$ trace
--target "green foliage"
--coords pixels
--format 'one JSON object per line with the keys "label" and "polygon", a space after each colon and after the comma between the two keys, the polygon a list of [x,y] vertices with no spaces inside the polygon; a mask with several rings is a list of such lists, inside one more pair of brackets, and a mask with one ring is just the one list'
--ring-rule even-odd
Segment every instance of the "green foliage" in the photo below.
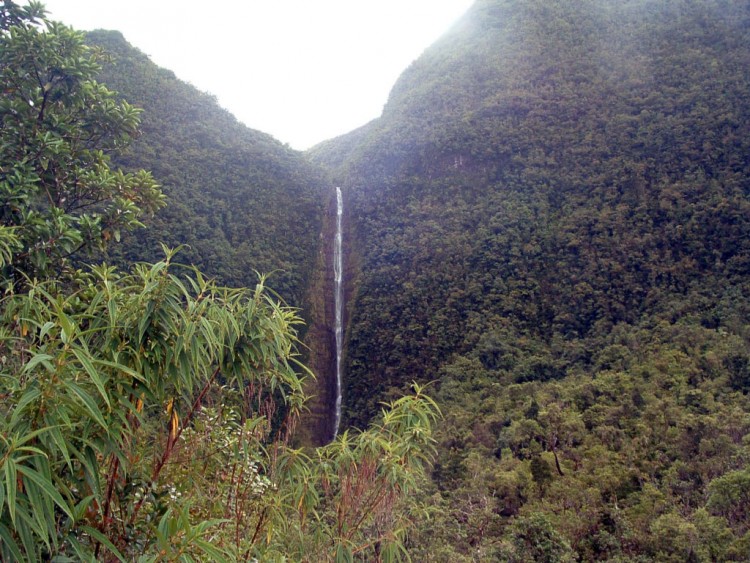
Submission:
{"label": "green foliage", "polygon": [[[142,501],[134,503],[127,490],[141,481],[145,495],[155,495],[164,485],[158,480],[182,432],[189,426],[207,393],[219,380],[243,392],[262,383],[266,393],[277,393],[293,418],[302,405],[301,382],[292,367],[294,315],[266,296],[261,282],[253,292],[223,290],[199,276],[182,280],[170,272],[169,260],[141,267],[124,277],[105,265],[79,276],[79,290],[68,296],[56,294],[51,283],[33,283],[28,292],[7,298],[3,304],[3,326],[13,329],[3,333],[2,413],[4,442],[3,463],[6,507],[3,512],[3,525],[14,531],[16,547],[32,559],[48,553],[65,553],[70,546],[86,546],[99,552],[97,537],[87,542],[88,528],[97,530],[124,554],[130,546],[149,542],[139,532]],[[171,516],[166,512],[162,516],[165,527]],[[58,508],[66,518],[55,517]]]}
{"label": "green foliage", "polygon": [[575,561],[575,557],[570,547],[543,515],[534,514],[528,517],[520,519],[514,523],[512,529],[513,545],[509,560],[512,561],[556,563]]}
{"label": "green foliage", "polygon": [[147,168],[163,186],[168,205],[148,222],[148,227],[127,238],[105,258],[126,265],[139,260],[154,261],[160,257],[160,242],[175,247],[183,245],[183,260],[197,266],[205,273],[232,287],[250,286],[254,283],[256,271],[270,273],[269,284],[288,304],[308,310],[306,299],[318,250],[325,193],[330,189],[321,169],[308,163],[302,155],[263,133],[247,128],[219,106],[215,98],[178,79],[171,71],[158,67],[144,54],[128,44],[120,33],[99,30],[87,34],[86,42],[108,54],[97,79],[116,90],[130,102],[143,110],[144,121],[140,134],[126,151],[114,160],[128,170]]}
{"label": "green foliage", "polygon": [[315,451],[315,455],[290,472],[286,486],[293,496],[288,500],[296,510],[296,519],[286,513],[286,531],[273,542],[276,550],[296,560],[316,559],[348,561],[354,557],[380,561],[401,561],[410,560],[404,546],[407,534],[414,526],[413,504],[409,497],[421,488],[425,470],[430,466],[434,451],[433,425],[439,414],[438,407],[416,384],[413,394],[402,397],[385,406],[380,422],[363,432],[345,432],[329,444]]}
{"label": "green foliage", "polygon": [[40,5],[34,4],[24,8],[6,1],[0,32],[0,84],[3,94],[0,106],[0,224],[12,228],[25,251],[16,253],[9,278],[21,284],[23,276],[47,276],[69,267],[69,257],[81,250],[103,247],[110,239],[120,239],[120,233],[142,225],[139,220],[143,214],[153,212],[163,205],[161,192],[150,174],[142,171],[127,174],[110,167],[109,152],[123,148],[137,131],[139,111],[124,102],[117,102],[113,93],[94,80],[100,69],[101,53],[85,46],[82,34],[60,24],[45,20]]}
{"label": "green foliage", "polygon": [[746,469],[727,473],[710,482],[708,489],[708,499],[707,508],[711,511],[726,518],[730,525],[741,533],[750,532],[750,514],[747,513],[750,506],[750,471]]}
{"label": "green foliage", "polygon": [[[303,389],[310,372],[299,362],[297,333],[302,324],[296,310],[283,305],[260,277],[252,289],[228,289],[195,268],[173,264],[174,251],[162,245],[163,260],[135,265],[127,273],[105,264],[73,270],[69,255],[120,238],[120,230],[138,226],[140,213],[159,209],[163,199],[153,179],[146,172],[125,173],[109,168],[109,152],[122,148],[136,133],[138,111],[92,80],[99,71],[100,51],[83,46],[83,35],[44,19],[41,5],[21,7],[6,1],[0,9],[0,67],[3,83],[0,177],[5,195],[0,236],[1,281],[7,289],[0,308],[0,560],[208,561],[365,558],[383,561],[408,560],[404,541],[413,521],[407,496],[423,482],[435,448],[431,428],[440,411],[417,384],[414,393],[385,406],[381,422],[365,432],[345,433],[338,441],[311,453],[288,446],[306,401]],[[309,198],[300,203],[290,194],[291,218],[312,208]],[[282,161],[270,159],[269,168],[293,164],[299,157],[283,150]],[[287,288],[301,293],[305,274],[295,273]],[[282,260],[307,256],[316,243],[313,238],[299,253],[282,255]],[[317,223],[308,217],[302,231]],[[279,149],[264,138],[263,148]]]}
{"label": "green foliage", "polygon": [[[169,257],[125,274],[107,266],[77,272],[64,291],[51,281],[29,281],[27,289],[2,301],[0,531],[3,559],[745,561],[749,549],[747,464],[750,460],[749,13],[745,3],[637,0],[633,2],[482,0],[398,80],[382,118],[310,153],[346,187],[352,283],[345,359],[347,432],[315,452],[292,449],[287,442],[304,407],[303,368],[296,365],[297,315],[268,295],[262,278],[255,291],[226,290],[196,270],[177,270]],[[110,254],[119,261],[152,260],[160,252],[156,240],[192,247],[182,251],[188,262],[208,267],[221,281],[248,286],[248,271],[282,269],[277,288],[297,305],[310,287],[323,203],[319,170],[267,137],[247,131],[206,98],[132,50],[116,33],[94,32],[88,39],[110,52],[111,67],[97,51],[81,48],[80,36],[55,23],[40,27],[40,7],[2,7],[2,189],[7,196],[0,228],[0,258],[12,270],[41,276],[66,260],[68,252],[118,236],[106,223],[107,190],[138,178],[109,170],[108,155],[135,136],[134,110],[90,80],[105,61],[99,76],[145,109],[144,135],[115,161],[127,170],[151,167],[173,204],[156,216],[152,231]],[[401,396],[412,379],[438,376],[437,400],[447,414],[433,437],[437,407],[418,385],[413,395]],[[36,61],[32,46],[48,68],[56,53],[81,55],[39,81],[19,70]],[[95,215],[63,208],[55,200],[92,202]],[[139,220],[121,204],[126,226]]]}
{"label": "green foliage", "polygon": [[105,265],[79,275],[78,290],[67,296],[54,292],[54,283],[34,283],[27,293],[7,297],[2,305],[2,367],[0,393],[3,397],[0,493],[4,557],[37,560],[52,556],[101,557],[105,552],[128,559],[142,553],[146,560],[172,560],[179,557],[239,560],[251,553],[261,557],[283,554],[297,558],[316,553],[327,559],[333,552],[376,553],[383,560],[402,560],[405,531],[410,525],[404,500],[430,462],[436,406],[417,387],[416,394],[398,399],[383,412],[383,422],[364,433],[345,434],[310,457],[286,445],[305,401],[296,367],[295,313],[269,297],[261,281],[253,291],[222,289],[191,269],[192,276],[176,275],[169,259],[150,266],[142,265],[126,276]]}
{"label": "green foliage", "polygon": [[616,349],[620,369],[571,374],[561,381],[498,385],[496,371],[481,368],[481,362],[460,358],[442,370],[437,401],[451,407],[437,436],[438,458],[433,476],[454,520],[462,521],[468,505],[487,504],[488,523],[450,535],[444,541],[455,546],[475,545],[486,551],[513,539],[511,524],[517,518],[536,513],[544,515],[583,560],[639,554],[657,560],[727,560],[727,548],[747,533],[742,470],[748,459],[747,438],[750,428],[748,396],[731,389],[725,361],[742,342],[721,332],[684,324],[640,328],[620,326],[601,356],[611,362]]}
{"label": "green foliage", "polygon": [[[452,355],[473,349],[490,332],[503,331],[502,343],[515,342],[528,352],[504,360],[519,364],[513,377],[520,381],[564,378],[564,358],[549,355],[551,342],[572,344],[560,354],[589,354],[599,346],[597,340],[619,322],[635,323],[655,311],[667,318],[690,316],[706,326],[741,329],[747,311],[744,296],[748,257],[747,138],[737,132],[748,122],[747,77],[736,70],[747,53],[747,7],[716,2],[674,2],[658,10],[654,2],[585,2],[575,6],[562,2],[519,2],[494,0],[481,3],[401,76],[382,117],[355,134],[332,141],[311,153],[315,161],[339,164],[337,182],[348,187],[354,261],[363,264],[352,303],[347,363],[350,420],[360,425],[377,410],[377,400],[418,373],[432,373]],[[736,364],[735,384],[740,388],[746,374],[741,361]]]}

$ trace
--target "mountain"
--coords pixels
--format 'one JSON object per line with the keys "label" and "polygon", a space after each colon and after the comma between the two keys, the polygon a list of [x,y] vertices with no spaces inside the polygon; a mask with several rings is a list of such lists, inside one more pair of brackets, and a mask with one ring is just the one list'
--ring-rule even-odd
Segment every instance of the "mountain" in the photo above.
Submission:
{"label": "mountain", "polygon": [[414,560],[447,561],[499,560],[516,561],[743,561],[750,552],[750,304],[750,74],[750,3],[719,0],[478,0],[465,16],[401,75],[380,118],[346,135],[322,143],[304,155],[238,123],[213,100],[153,64],[115,32],[93,32],[88,38],[113,56],[100,79],[144,110],[142,135],[118,165],[152,170],[171,201],[143,232],[126,240],[115,261],[152,260],[159,255],[158,241],[190,245],[180,255],[230,285],[251,285],[257,271],[273,273],[269,283],[291,304],[304,308],[309,365],[319,377],[304,440],[317,444],[330,438],[335,387],[333,378],[332,243],[335,214],[332,185],[343,187],[345,271],[344,425],[363,427],[380,411],[381,402],[399,396],[413,380],[428,383],[443,412],[431,481],[409,501],[414,512],[427,514],[407,542]]}
{"label": "mountain", "polygon": [[167,195],[167,206],[143,229],[126,241],[117,258],[123,261],[159,259],[161,241],[170,246],[186,245],[179,255],[181,261],[196,265],[225,284],[238,287],[254,285],[257,279],[256,271],[271,275],[268,285],[294,306],[304,306],[317,256],[324,200],[322,195],[328,188],[322,170],[308,162],[303,155],[265,134],[242,125],[211,96],[176,78],[171,71],[158,67],[144,54],[126,42],[118,31],[95,31],[88,34],[88,42],[103,49],[111,59],[98,78],[142,111],[142,134],[116,163],[126,168],[149,168]]}
{"label": "mountain", "polygon": [[322,444],[332,437],[333,405],[336,399],[332,274],[330,251],[334,225],[331,214],[333,190],[325,170],[269,135],[240,124],[209,95],[178,79],[171,71],[158,67],[143,53],[129,44],[119,32],[100,30],[88,33],[88,42],[104,50],[111,60],[100,73],[100,80],[142,111],[141,135],[115,163],[127,169],[149,168],[167,196],[167,205],[147,225],[112,248],[105,258],[123,264],[138,261],[155,261],[162,257],[161,243],[182,248],[176,259],[194,265],[226,286],[254,287],[260,273],[269,276],[267,284],[288,304],[298,308],[306,323],[298,328],[305,363],[317,377],[307,379],[308,413],[301,430],[302,442]]}
{"label": "mountain", "polygon": [[750,441],[750,99],[750,3],[715,0],[630,0],[626,1],[478,0],[466,15],[401,75],[379,120],[309,150],[310,160],[327,167],[344,190],[349,263],[344,402],[345,423],[361,427],[378,412],[380,401],[398,395],[411,380],[431,381],[445,414],[432,495],[424,502],[438,513],[421,538],[414,538],[414,552],[435,561],[499,558],[503,560],[744,560],[750,549],[748,517]]}

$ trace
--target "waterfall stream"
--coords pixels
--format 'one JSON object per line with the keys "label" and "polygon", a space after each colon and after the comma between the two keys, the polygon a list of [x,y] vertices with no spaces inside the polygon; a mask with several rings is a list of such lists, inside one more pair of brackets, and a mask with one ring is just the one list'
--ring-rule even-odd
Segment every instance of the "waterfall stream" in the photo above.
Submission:
{"label": "waterfall stream", "polygon": [[334,323],[335,337],[335,348],[336,360],[335,364],[336,374],[336,396],[333,435],[335,439],[338,433],[341,417],[342,395],[342,380],[341,365],[343,342],[343,309],[344,305],[343,284],[342,220],[343,210],[343,201],[341,188],[336,186],[337,211],[333,255],[334,281],[334,297],[335,319]]}

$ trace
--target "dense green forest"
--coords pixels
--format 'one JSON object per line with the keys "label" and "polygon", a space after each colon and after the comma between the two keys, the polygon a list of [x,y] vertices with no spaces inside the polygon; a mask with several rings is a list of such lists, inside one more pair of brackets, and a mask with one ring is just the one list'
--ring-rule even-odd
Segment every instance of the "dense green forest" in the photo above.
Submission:
{"label": "dense green forest", "polygon": [[87,34],[87,44],[104,49],[107,55],[97,78],[143,111],[141,131],[127,151],[116,156],[114,162],[127,169],[147,168],[163,187],[167,204],[148,224],[148,228],[138,231],[117,248],[116,258],[124,265],[138,259],[152,261],[160,256],[160,242],[171,246],[186,245],[181,257],[224,283],[234,286],[252,286],[257,280],[257,272],[272,274],[268,284],[290,304],[300,307],[304,304],[316,258],[326,193],[329,189],[320,168],[309,164],[302,154],[283,145],[267,134],[247,128],[219,106],[214,98],[181,81],[171,71],[157,67],[141,52],[127,43],[119,32],[95,31]]}
{"label": "dense green forest", "polygon": [[[750,2],[719,0],[476,0],[471,10],[400,76],[379,119],[302,154],[238,123],[212,99],[159,68],[115,31],[79,33],[45,19],[40,4],[0,6],[0,257],[3,291],[0,314],[0,560],[17,560],[508,561],[750,561]],[[298,444],[319,441],[331,398],[331,197],[334,184],[345,192],[346,311],[343,427],[334,442],[315,448]]]}
{"label": "dense green forest", "polygon": [[351,289],[346,357],[345,417],[359,427],[377,412],[380,399],[397,395],[409,380],[432,381],[444,414],[431,498],[436,515],[413,545],[420,560],[747,560],[750,556],[750,397],[750,99],[750,3],[715,1],[549,1],[479,0],[460,22],[407,69],[394,88],[381,118],[346,136],[323,143],[311,151],[312,160],[332,167],[337,183],[346,187],[354,262],[360,265]]}
{"label": "dense green forest", "polygon": [[147,168],[162,187],[167,204],[152,217],[145,219],[148,228],[134,231],[103,253],[80,257],[83,262],[106,259],[123,267],[141,260],[156,261],[162,256],[161,244],[181,248],[180,260],[194,265],[219,282],[233,287],[254,286],[260,273],[268,276],[267,286],[291,306],[299,308],[305,323],[298,328],[306,343],[302,349],[305,360],[319,377],[307,387],[310,398],[305,416],[303,441],[324,442],[330,437],[330,403],[336,399],[330,380],[330,311],[326,310],[325,247],[321,238],[327,227],[325,213],[332,190],[324,169],[309,162],[302,153],[293,150],[264,133],[243,126],[211,96],[178,79],[171,71],[159,67],[126,41],[119,32],[97,30],[86,34],[87,43],[105,53],[97,78],[144,112],[140,130],[127,149],[113,156],[113,161],[127,170]]}

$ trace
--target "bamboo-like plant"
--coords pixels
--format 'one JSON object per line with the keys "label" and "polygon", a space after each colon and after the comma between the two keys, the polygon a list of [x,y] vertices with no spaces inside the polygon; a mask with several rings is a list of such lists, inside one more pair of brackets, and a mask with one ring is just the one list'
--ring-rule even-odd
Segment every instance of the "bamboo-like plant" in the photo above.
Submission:
{"label": "bamboo-like plant", "polygon": [[[55,294],[52,282],[34,283],[28,293],[11,296],[2,303],[2,323],[6,329],[0,338],[3,360],[0,384],[3,446],[2,529],[5,551],[32,559],[70,548],[81,556],[92,545],[96,556],[105,548],[114,553],[125,551],[134,541],[149,543],[150,537],[137,537],[144,514],[145,499],[158,495],[167,485],[160,478],[175,454],[180,439],[214,389],[227,385],[244,397],[251,390],[263,389],[269,401],[279,397],[286,412],[284,424],[274,430],[282,440],[302,405],[301,377],[295,372],[295,313],[277,303],[265,292],[262,278],[254,291],[226,290],[199,276],[181,278],[171,271],[170,256],[163,262],[136,267],[131,275],[122,275],[103,265],[80,277],[78,290],[69,295]],[[140,497],[131,495],[135,482],[141,486]]]}
{"label": "bamboo-like plant", "polygon": [[[128,276],[103,265],[80,277],[78,290],[66,296],[54,292],[50,282],[33,284],[28,293],[7,297],[2,303],[0,346],[3,362],[0,378],[2,442],[0,465],[2,557],[42,560],[53,555],[127,559],[141,552],[158,558],[205,555],[239,560],[280,550],[302,557],[314,554],[384,553],[402,549],[408,514],[400,505],[405,493],[414,487],[432,448],[431,426],[438,410],[421,388],[385,408],[382,423],[363,433],[346,433],[311,457],[289,447],[287,439],[304,401],[295,348],[296,314],[268,296],[261,280],[253,291],[221,289],[195,271],[193,277],[175,275],[170,252],[166,260],[153,265],[140,265]],[[211,530],[210,540],[201,536]]]}

